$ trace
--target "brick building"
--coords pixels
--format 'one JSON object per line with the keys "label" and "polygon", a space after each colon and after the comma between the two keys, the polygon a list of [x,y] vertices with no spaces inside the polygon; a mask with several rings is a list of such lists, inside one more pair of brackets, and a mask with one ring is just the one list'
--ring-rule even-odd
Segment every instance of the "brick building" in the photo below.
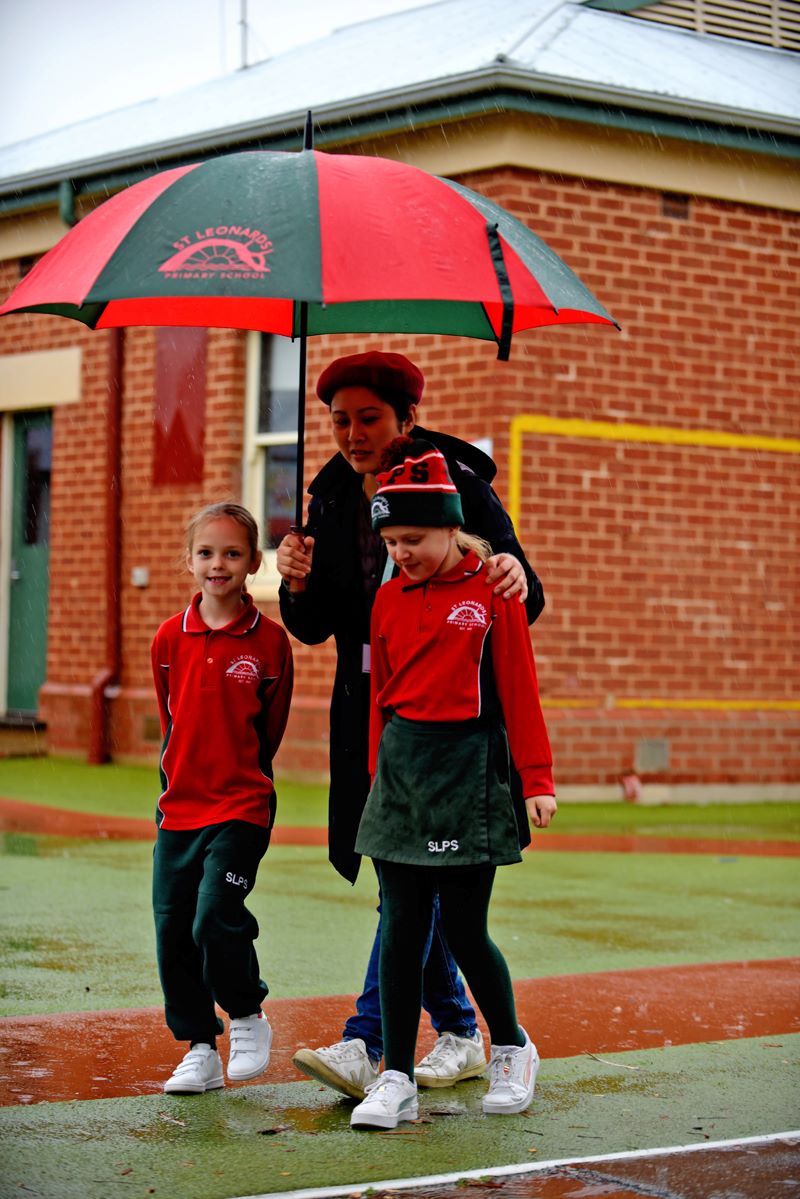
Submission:
{"label": "brick building", "polygon": [[[187,93],[0,150],[0,295],[5,297],[33,261],[108,193],[157,169],[236,148],[299,148],[304,109],[314,108],[318,149],[398,157],[482,191],[532,226],[610,309],[623,328],[562,327],[516,335],[508,364],[486,343],[439,337],[332,336],[309,343],[306,478],[332,454],[332,439],[312,383],[329,358],[377,344],[412,355],[428,379],[421,421],[488,444],[499,467],[498,486],[545,588],[547,607],[533,634],[561,795],[619,797],[622,777],[637,775],[651,798],[796,795],[800,790],[797,679],[798,383],[800,60],[790,6],[731,2],[727,27],[704,28],[702,0],[681,6],[612,0],[544,6],[530,0],[505,0],[483,34],[480,0],[449,1],[370,22]],[[131,329],[93,333],[59,318],[25,314],[1,320],[0,713],[38,715],[46,725],[50,752],[130,759],[156,756],[159,739],[148,666],[149,641],[158,622],[185,602],[192,588],[181,564],[181,526],[196,507],[217,497],[243,498],[277,539],[288,520],[284,485],[295,448],[296,347],[284,339],[232,330]],[[333,648],[296,646],[297,695],[279,766],[287,774],[323,774]],[[278,617],[270,555],[255,594],[267,614]]]}

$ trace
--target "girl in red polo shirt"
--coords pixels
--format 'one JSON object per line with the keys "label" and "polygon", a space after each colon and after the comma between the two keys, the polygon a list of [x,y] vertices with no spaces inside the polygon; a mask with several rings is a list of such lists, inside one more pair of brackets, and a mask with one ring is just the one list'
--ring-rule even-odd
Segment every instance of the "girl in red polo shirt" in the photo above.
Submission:
{"label": "girl in red polo shirt", "polygon": [[215,1039],[224,1029],[215,1012],[215,1002],[230,1016],[229,1079],[246,1080],[262,1074],[269,1061],[272,1032],[261,1005],[269,989],[260,976],[254,945],[259,926],[243,902],[254,886],[258,866],[268,847],[276,806],[271,764],[285,730],[293,682],[292,654],[286,632],[259,612],[245,589],[246,578],[259,569],[258,526],[248,511],[237,504],[217,503],[194,515],[187,529],[186,562],[200,589],[187,608],[160,625],[152,645],[152,667],[164,739],[160,761],[162,792],[158,801],[153,893],[159,974],[165,999],[166,1023],[177,1040],[189,1041],[189,1050],[163,1088],[169,1093],[200,1093],[224,1086],[223,1069]]}
{"label": "girl in red polo shirt", "polygon": [[371,657],[370,774],[374,780],[359,828],[356,850],[373,858],[380,877],[383,901],[380,977],[385,1069],[352,1114],[351,1126],[389,1128],[418,1115],[414,1054],[419,1021],[424,947],[437,892],[447,941],[487,1022],[491,1036],[490,1085],[482,1107],[489,1114],[506,1114],[523,1111],[532,1100],[539,1055],[526,1032],[518,1026],[510,976],[503,956],[488,936],[487,917],[496,866],[521,861],[518,832],[509,786],[509,751],[522,780],[529,817],[537,827],[547,826],[556,810],[550,747],[540,707],[533,654],[523,607],[504,602],[483,585],[483,561],[491,549],[463,532],[461,501],[440,451],[424,441],[398,438],[388,449],[371,507],[372,521],[402,573],[379,589],[372,614]]}

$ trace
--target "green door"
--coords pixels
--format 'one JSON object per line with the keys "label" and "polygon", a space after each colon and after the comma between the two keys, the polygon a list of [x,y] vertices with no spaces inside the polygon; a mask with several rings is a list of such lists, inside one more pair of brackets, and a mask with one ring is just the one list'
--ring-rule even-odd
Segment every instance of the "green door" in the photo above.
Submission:
{"label": "green door", "polygon": [[49,411],[15,415],[13,423],[13,486],[9,620],[8,688],[7,707],[9,714],[35,714],[38,709],[38,693],[46,674],[47,622],[48,611],[51,448],[52,444],[51,415]]}

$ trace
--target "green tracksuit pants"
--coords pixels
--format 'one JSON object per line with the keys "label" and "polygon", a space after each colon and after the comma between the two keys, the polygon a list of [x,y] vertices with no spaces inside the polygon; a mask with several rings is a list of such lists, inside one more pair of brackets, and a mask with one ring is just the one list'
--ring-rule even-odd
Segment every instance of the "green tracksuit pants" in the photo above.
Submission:
{"label": "green tracksuit pants", "polygon": [[254,943],[259,933],[257,921],[245,905],[245,899],[254,886],[258,866],[269,844],[269,830],[243,821],[230,821],[195,830],[181,831],[159,829],[154,853],[153,894],[158,968],[165,1001],[166,1022],[177,1041],[211,1042],[224,1028],[215,1011],[215,1003],[233,1019],[257,1013],[269,987],[260,977]]}

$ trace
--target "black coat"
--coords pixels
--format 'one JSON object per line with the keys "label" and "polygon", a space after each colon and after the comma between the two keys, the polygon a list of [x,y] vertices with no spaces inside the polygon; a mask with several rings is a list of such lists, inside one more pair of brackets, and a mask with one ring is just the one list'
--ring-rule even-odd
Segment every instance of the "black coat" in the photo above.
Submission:
{"label": "black coat", "polygon": [[[362,479],[339,453],[325,465],[309,487],[310,499],[306,532],[315,538],[311,570],[304,593],[290,593],[283,584],[279,590],[282,621],[291,634],[306,645],[320,644],[333,635],[337,646],[337,663],[330,710],[329,857],[336,870],[355,883],[361,859],[354,849],[356,834],[369,790],[368,745],[370,677],[364,670],[364,647],[369,645],[371,604],[364,592],[358,537],[359,506],[363,504]],[[453,480],[461,495],[465,530],[485,538],[495,553],[510,552],[522,563],[528,582],[527,615],[531,624],[545,607],[541,583],[527,562],[509,518],[490,484],[496,473],[495,463],[478,448],[445,434],[415,427],[411,433],[435,444],[445,456]],[[521,845],[529,844],[530,833],[519,786],[515,793]],[[387,557],[384,549],[380,572]]]}

